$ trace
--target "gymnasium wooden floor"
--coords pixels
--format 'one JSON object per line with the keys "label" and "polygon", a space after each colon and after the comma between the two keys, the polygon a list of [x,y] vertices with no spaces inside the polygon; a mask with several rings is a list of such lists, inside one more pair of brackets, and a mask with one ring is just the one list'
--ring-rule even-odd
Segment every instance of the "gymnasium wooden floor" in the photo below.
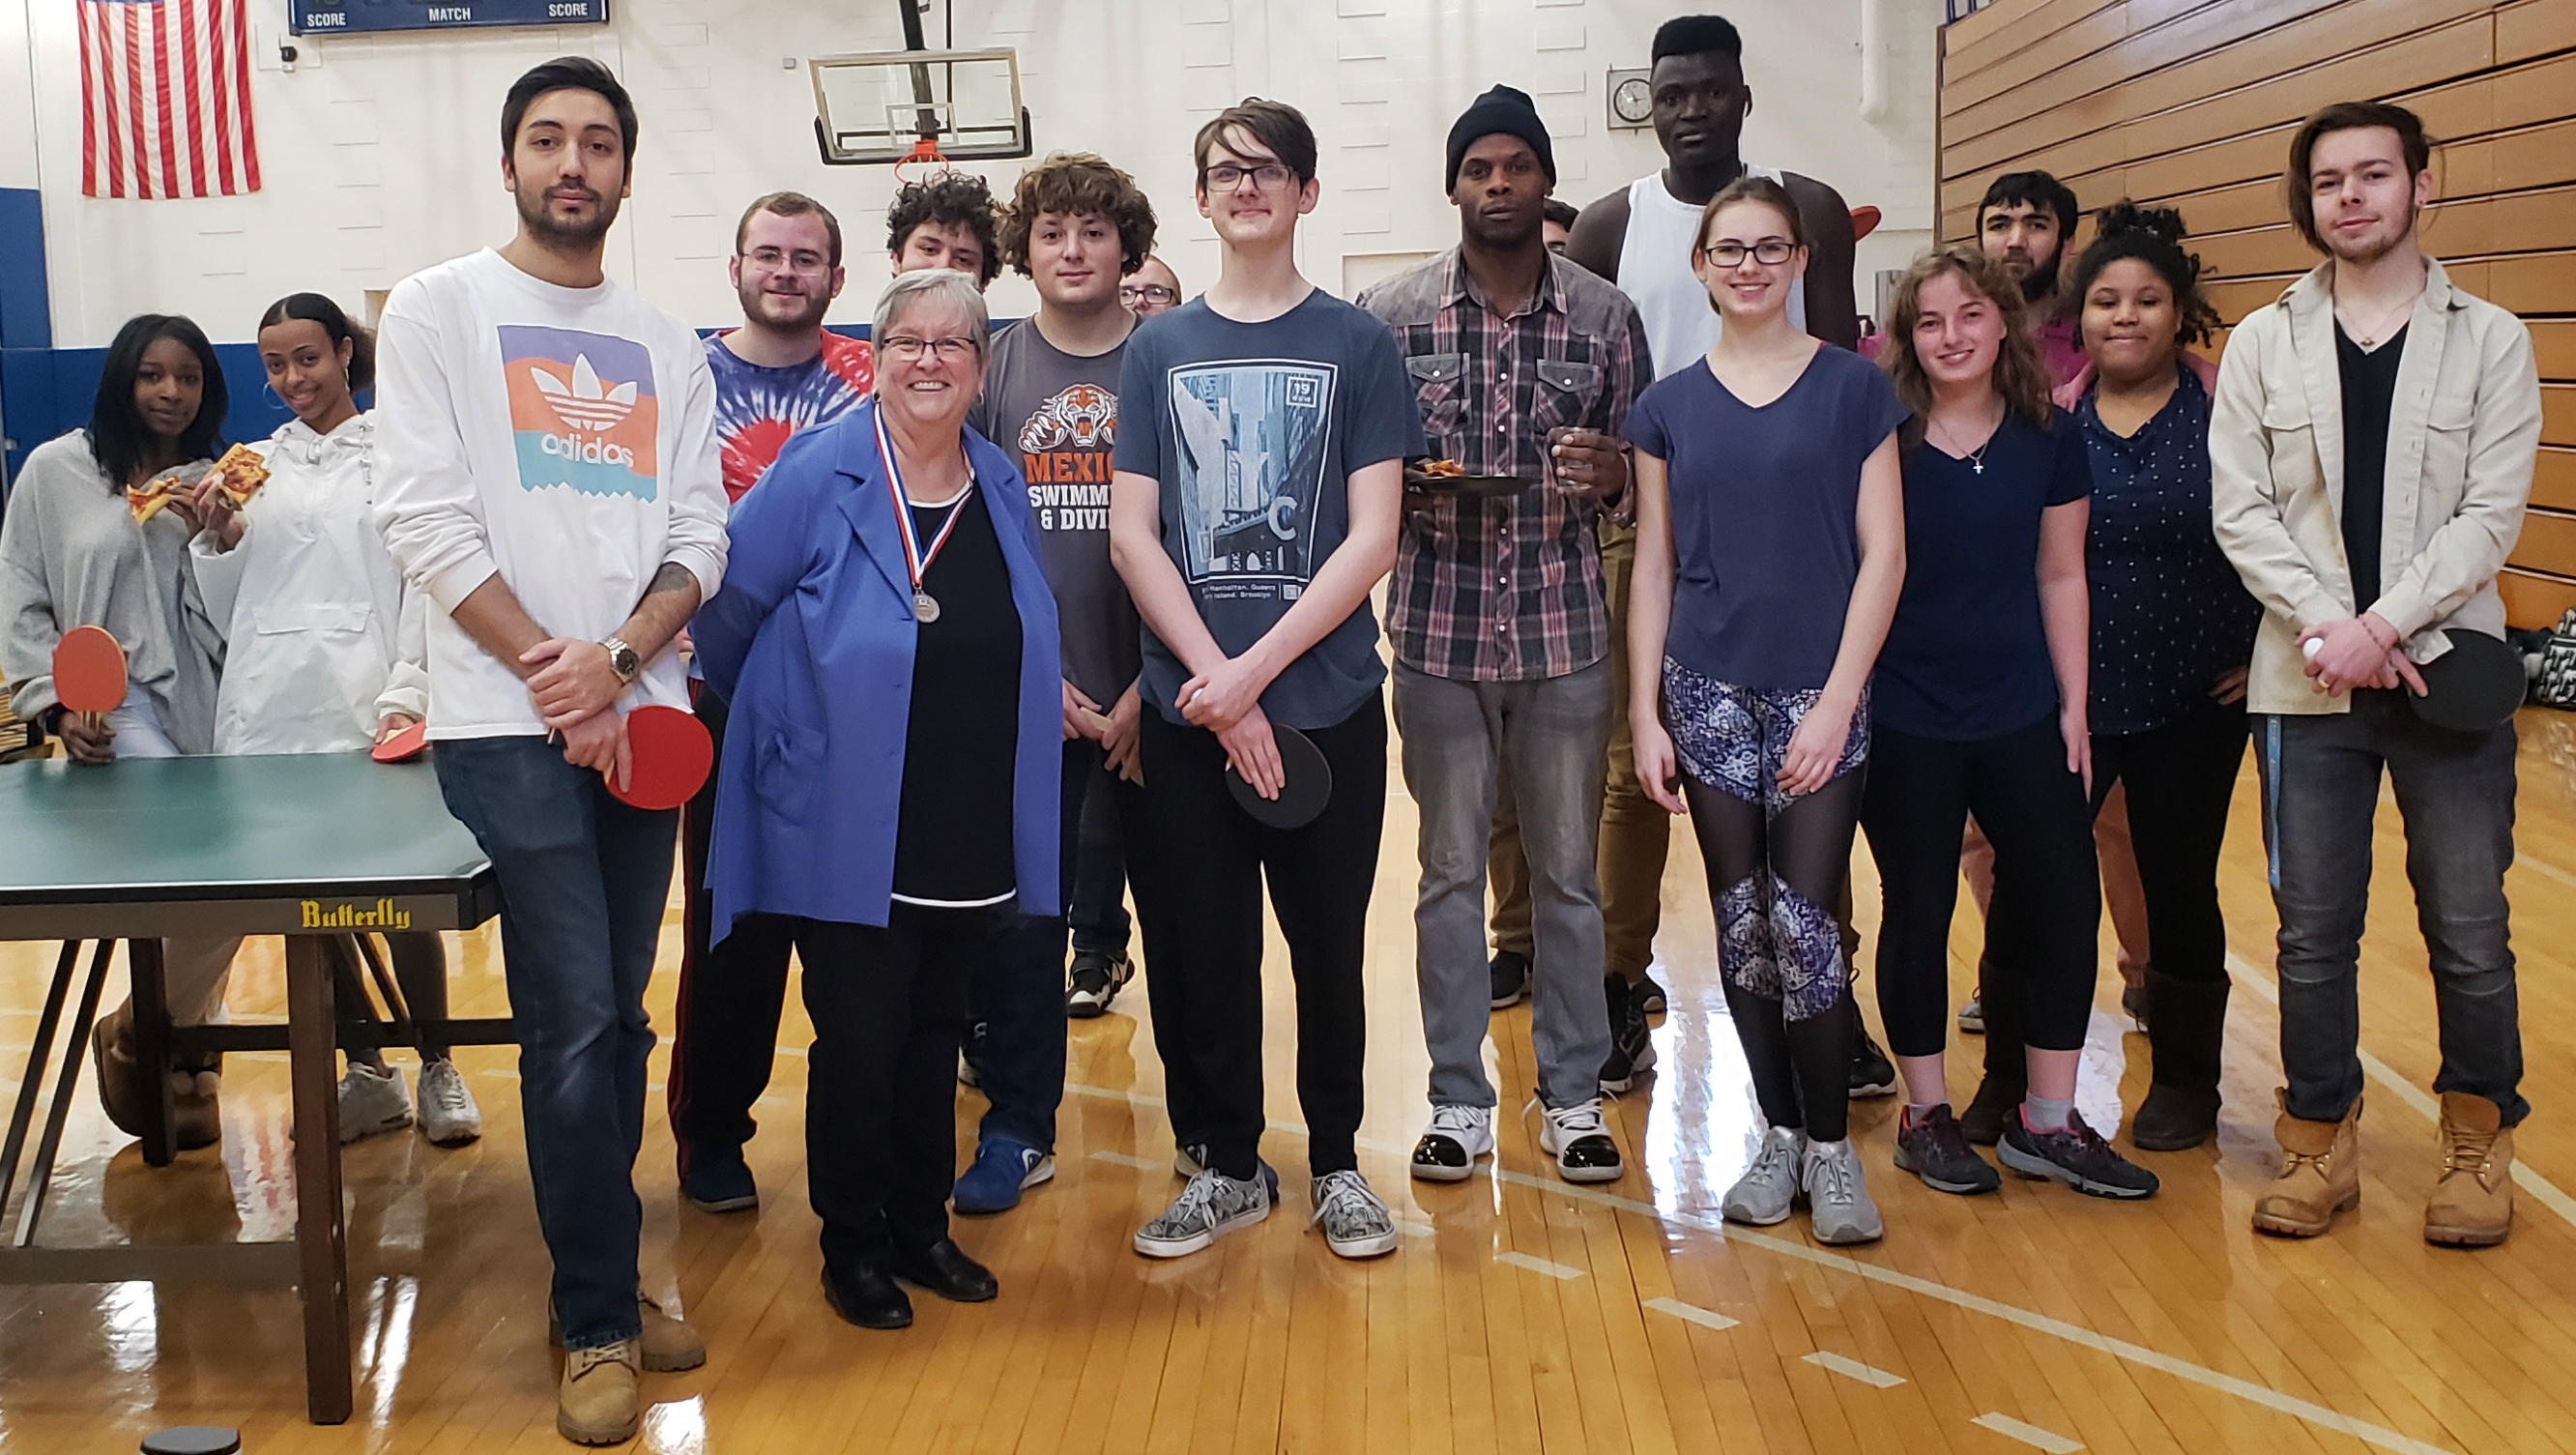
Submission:
{"label": "gymnasium wooden floor", "polygon": [[[1742,1066],[1712,982],[1709,910],[1686,835],[1677,835],[1660,952],[1675,991],[1657,1075],[1614,1109],[1631,1171],[1592,1190],[1560,1184],[1514,1110],[1530,1093],[1526,1009],[1497,1015],[1493,1048],[1506,1100],[1500,1172],[1447,1188],[1411,1183],[1403,1159],[1423,1115],[1424,1060],[1411,972],[1412,806],[1395,790],[1374,910],[1366,1170],[1407,1226],[1398,1254],[1363,1266],[1339,1262],[1307,1231],[1287,1031],[1272,1036],[1269,1156],[1293,1175],[1280,1215],[1192,1260],[1148,1263],[1127,1238],[1175,1189],[1143,992],[1075,1030],[1057,1179],[1002,1218],[961,1223],[958,1237],[1000,1273],[1003,1298],[971,1309],[920,1299],[920,1323],[901,1335],[854,1331],[824,1309],[800,1143],[803,1024],[790,1024],[752,1158],[767,1199],[758,1216],[705,1217],[680,1204],[657,1101],[638,1175],[647,1210],[647,1283],[684,1304],[713,1351],[702,1371],[647,1378],[646,1448],[657,1452],[1822,1451],[2545,1452],[2576,1448],[2576,1170],[2576,1001],[2568,933],[2576,912],[2576,717],[2526,712],[2515,899],[2532,1117],[2520,1144],[2526,1174],[2513,1241],[2484,1254],[2428,1249],[2417,1229],[2433,1166],[2431,1001],[2391,807],[2382,812],[2362,1021],[2370,1068],[2364,1205],[2328,1238],[2294,1245],[2253,1236],[2246,1212],[2270,1172],[2276,1024],[2251,770],[2238,797],[2225,890],[2239,973],[2221,1135],[2210,1149],[2150,1157],[2165,1191],[2145,1205],[2111,1205],[2019,1180],[1981,1200],[1934,1195],[1889,1168],[1891,1100],[1855,1108],[1887,1239],[1854,1252],[1821,1249],[1796,1229],[1725,1229],[1715,1209],[1754,1137]],[[443,1153],[407,1133],[350,1147],[352,1298],[361,1340],[357,1419],[337,1430],[305,1425],[292,1293],[149,1284],[0,1290],[0,1449],[126,1453],[147,1430],[182,1422],[240,1425],[248,1452],[555,1451],[544,1281],[517,1124],[512,1051],[462,1052],[491,1131],[479,1146]],[[48,1237],[280,1236],[292,1220],[283,1055],[232,1059],[223,1144],[152,1172],[82,1092]],[[2102,1127],[2143,1092],[2145,1043],[2122,1031],[2107,954],[2082,1110]],[[14,1085],[50,951],[0,948],[0,1073]],[[494,933],[464,936],[456,986],[466,1014],[503,1010]],[[278,1013],[281,969],[273,941],[246,950],[232,996],[238,1017]],[[1954,988],[1966,993],[1978,932],[1964,913],[1954,939]],[[653,1004],[667,1021],[676,906]],[[1270,1024],[1288,1027],[1284,973],[1274,977]],[[1962,1094],[1974,1081],[1972,1042],[1953,1053]],[[1864,928],[1876,895],[1860,855]],[[962,1129],[982,1104],[961,1090]]]}

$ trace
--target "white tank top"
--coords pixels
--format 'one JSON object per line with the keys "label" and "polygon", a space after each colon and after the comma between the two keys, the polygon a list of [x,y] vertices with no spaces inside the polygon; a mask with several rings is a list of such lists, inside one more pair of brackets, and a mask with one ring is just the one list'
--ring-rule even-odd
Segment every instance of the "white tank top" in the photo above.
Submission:
{"label": "white tank top", "polygon": [[[1657,172],[1633,181],[1628,190],[1630,211],[1618,265],[1618,283],[1639,311],[1658,378],[1667,376],[1703,357],[1717,343],[1722,323],[1690,261],[1703,208],[1671,197]],[[1807,318],[1803,278],[1791,284],[1786,315],[1793,326],[1804,330]],[[1779,169],[1748,164],[1744,175],[1783,182]]]}

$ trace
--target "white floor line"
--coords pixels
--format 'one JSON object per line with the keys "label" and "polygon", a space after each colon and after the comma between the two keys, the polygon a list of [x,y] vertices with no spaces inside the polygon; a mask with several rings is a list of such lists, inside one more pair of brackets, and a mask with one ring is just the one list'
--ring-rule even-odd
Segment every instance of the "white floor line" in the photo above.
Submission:
{"label": "white floor line", "polygon": [[2054,1455],[2070,1455],[2085,1448],[2082,1444],[2045,1429],[1999,1413],[1990,1412],[1976,1418],[1972,1423]]}
{"label": "white floor line", "polygon": [[1498,1254],[1495,1261],[1560,1280],[1572,1280],[1586,1276],[1586,1270],[1515,1251]]}
{"label": "white floor line", "polygon": [[1803,1357],[1803,1361],[1838,1375],[1882,1389],[1889,1388],[1907,1382],[1903,1377],[1829,1351],[1819,1351]]}
{"label": "white floor line", "polygon": [[1641,1307],[1690,1322],[1715,1331],[1721,1331],[1737,1327],[1741,1321],[1670,1297],[1657,1297],[1645,1301]]}
{"label": "white floor line", "polygon": [[[1497,1179],[1702,1232],[1896,1288],[1988,1316],[2208,1388],[2403,1455],[2454,1455],[2451,1451],[2247,1380],[2027,1309],[1810,1246],[1802,1240],[1730,1225],[1716,1216],[1664,1210],[1644,1202],[1587,1187],[1497,1167],[1492,1173]],[[1067,1083],[1067,1092],[1160,1107],[1162,1098]],[[1409,1149],[1363,1140],[1360,1145],[1398,1159],[1409,1155]],[[1303,1136],[1299,1125],[1272,1120],[1271,1128]]]}
{"label": "white floor line", "polygon": [[1156,1170],[1169,1165],[1156,1160],[1108,1150],[1098,1150],[1089,1154],[1089,1160],[1096,1161],[1143,1170]]}
{"label": "white floor line", "polygon": [[[2401,1103],[2438,1126],[2440,1115],[2438,1101],[2380,1058],[2365,1049],[2358,1054],[2366,1075],[2379,1083]],[[2576,1227],[2576,1200],[2524,1161],[2517,1159],[2513,1168],[2514,1183],[2571,1225]],[[2270,977],[2231,951],[2227,957],[2227,965],[2239,983],[2277,1009],[2279,1002],[2277,986]]]}

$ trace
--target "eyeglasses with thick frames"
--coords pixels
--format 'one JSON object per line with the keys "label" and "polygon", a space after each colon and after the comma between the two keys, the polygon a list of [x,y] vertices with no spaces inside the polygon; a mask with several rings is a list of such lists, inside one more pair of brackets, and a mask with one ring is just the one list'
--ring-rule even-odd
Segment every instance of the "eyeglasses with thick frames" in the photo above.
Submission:
{"label": "eyeglasses with thick frames", "polygon": [[1158,284],[1128,285],[1120,286],[1119,297],[1121,304],[1131,307],[1140,302],[1160,305],[1175,303],[1178,298],[1176,290],[1167,286]]}
{"label": "eyeglasses with thick frames", "polygon": [[1797,245],[1778,239],[1766,239],[1750,245],[1733,242],[1721,242],[1701,248],[1702,255],[1715,267],[1728,268],[1739,266],[1749,254],[1756,262],[1768,266],[1785,265],[1792,257]]}
{"label": "eyeglasses with thick frames", "polygon": [[878,345],[885,354],[906,362],[918,361],[927,353],[934,353],[941,362],[958,362],[980,353],[979,345],[972,338],[957,336],[929,339],[903,335],[888,335]]}
{"label": "eyeglasses with thick frames", "polygon": [[1211,192],[1230,192],[1236,190],[1247,177],[1254,182],[1257,190],[1270,191],[1282,189],[1287,185],[1292,174],[1286,165],[1273,161],[1247,167],[1230,163],[1220,163],[1208,166],[1203,173],[1204,186]]}

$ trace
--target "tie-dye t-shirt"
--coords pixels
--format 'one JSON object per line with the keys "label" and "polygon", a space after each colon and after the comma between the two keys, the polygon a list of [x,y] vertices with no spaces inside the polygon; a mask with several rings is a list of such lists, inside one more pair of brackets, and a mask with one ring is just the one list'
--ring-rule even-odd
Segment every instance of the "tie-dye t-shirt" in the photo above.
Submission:
{"label": "tie-dye t-shirt", "polygon": [[804,363],[784,368],[755,365],[738,358],[724,343],[725,334],[706,339],[705,350],[716,388],[716,432],[720,446],[723,482],[729,499],[738,502],[774,460],[783,444],[796,431],[832,420],[867,396],[873,388],[872,354],[866,341],[826,331],[820,355]]}

